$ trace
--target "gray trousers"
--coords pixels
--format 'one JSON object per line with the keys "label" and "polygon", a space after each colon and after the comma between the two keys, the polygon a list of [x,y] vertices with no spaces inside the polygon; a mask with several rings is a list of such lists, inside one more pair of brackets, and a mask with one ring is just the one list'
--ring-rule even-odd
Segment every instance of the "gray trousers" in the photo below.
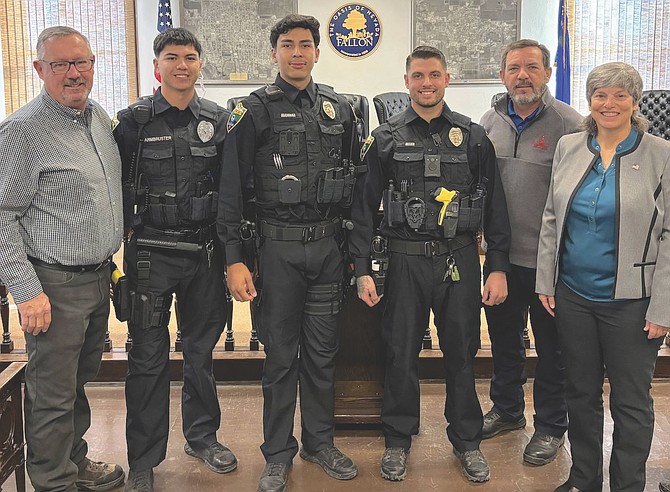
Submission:
{"label": "gray trousers", "polygon": [[52,320],[48,331],[37,336],[25,334],[28,360],[25,376],[25,423],[27,447],[27,472],[36,492],[76,491],[75,481],[80,467],[84,466],[88,448],[83,436],[90,426],[90,408],[83,386],[96,376],[100,364],[110,308],[109,292],[110,278],[110,266],[105,267],[96,272],[71,273],[35,265],[36,272],[51,305]]}

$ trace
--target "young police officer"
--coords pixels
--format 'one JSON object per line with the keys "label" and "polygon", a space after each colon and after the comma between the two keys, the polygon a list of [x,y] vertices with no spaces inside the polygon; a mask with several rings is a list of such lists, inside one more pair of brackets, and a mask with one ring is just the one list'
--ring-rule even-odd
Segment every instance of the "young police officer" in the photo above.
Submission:
{"label": "young police officer", "polygon": [[[432,308],[444,358],[448,394],[445,415],[448,421],[447,435],[468,479],[477,482],[489,480],[489,466],[479,449],[482,433],[482,413],[474,386],[473,360],[479,345],[480,303],[497,304],[503,302],[507,294],[505,274],[509,267],[508,258],[510,232],[505,199],[500,183],[494,151],[482,127],[448,108],[442,99],[450,78],[444,56],[438,49],[421,45],[407,57],[405,80],[412,101],[411,107],[374,130],[361,151],[368,165],[363,194],[355,194],[352,210],[353,231],[350,246],[355,262],[359,297],[371,307],[380,300],[370,273],[370,248],[374,219],[384,194],[384,217],[380,231],[389,241],[390,258],[385,289],[386,305],[382,319],[382,334],[386,347],[386,368],[382,418],[386,447],[381,463],[381,474],[387,480],[403,480],[406,474],[406,457],[411,445],[411,438],[419,429],[419,400],[418,357]],[[480,292],[480,268],[476,237],[482,223],[488,245],[487,260],[491,273],[484,287],[483,298]]]}
{"label": "young police officer", "polygon": [[[226,246],[228,285],[233,296],[240,301],[254,300],[259,333],[266,355],[262,381],[264,397],[264,441],[261,448],[267,463],[258,483],[258,491],[284,491],[287,485],[288,473],[298,448],[293,429],[297,384],[299,380],[302,423],[302,459],[320,464],[331,477],[343,480],[354,478],[358,472],[354,463],[333,446],[334,383],[334,359],[337,348],[336,317],[340,307],[343,264],[338,239],[342,229],[342,211],[349,205],[356,172],[352,159],[359,157],[353,136],[352,111],[346,100],[330,87],[312,82],[311,71],[319,56],[319,23],[314,17],[290,14],[271,29],[272,58],[280,68],[274,84],[255,91],[233,111],[229,121],[222,174],[219,213],[220,235]],[[262,295],[243,260],[239,229],[243,214],[243,206],[254,194],[257,232],[261,239],[259,272],[262,283]]]}
{"label": "young police officer", "polygon": [[219,171],[228,112],[214,103],[196,96],[195,87],[202,65],[200,43],[188,30],[179,28],[165,30],[154,39],[154,65],[161,76],[162,85],[155,95],[141,100],[119,113],[114,132],[123,161],[125,223],[128,233],[125,256],[133,306],[129,329],[133,344],[128,357],[129,371],[126,383],[128,460],[130,468],[126,492],[153,491],[153,469],[165,458],[169,426],[169,341],[168,324],[173,293],[177,295],[184,356],[184,381],[182,403],[183,430],[186,438],[185,453],[203,460],[208,468],[218,473],[230,472],[237,467],[237,460],[231,451],[217,442],[216,433],[220,423],[220,411],[212,369],[212,351],[219,338],[226,320],[225,288],[223,281],[223,256],[216,237],[215,222]]}

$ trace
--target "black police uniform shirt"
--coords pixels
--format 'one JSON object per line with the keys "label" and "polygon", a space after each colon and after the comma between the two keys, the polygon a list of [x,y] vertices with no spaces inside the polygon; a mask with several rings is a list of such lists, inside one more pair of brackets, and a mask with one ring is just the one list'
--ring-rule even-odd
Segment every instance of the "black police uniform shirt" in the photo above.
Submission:
{"label": "black police uniform shirt", "polygon": [[[151,121],[142,128],[142,156],[135,156],[138,150],[138,135],[139,125],[130,107],[118,112],[113,121],[113,131],[122,159],[122,182],[127,185],[133,160],[137,159],[137,187],[140,193],[148,192],[151,196],[146,201],[160,202],[168,205],[174,203],[176,211],[174,220],[165,218],[164,210],[157,206],[152,207],[154,214],[145,209],[144,195],[140,195],[138,206],[139,215],[134,214],[136,200],[127,193],[127,186],[124,186],[124,222],[126,228],[138,226],[140,222],[153,227],[180,229],[197,227],[202,224],[213,222],[216,214],[220,170],[226,131],[225,127],[229,114],[227,110],[195,94],[184,111],[172,105],[165,99],[159,87],[156,93],[145,100],[153,104]],[[211,202],[208,210],[203,210],[204,204]],[[209,110],[203,109],[205,104]]]}
{"label": "black police uniform shirt", "polygon": [[[306,195],[299,206],[292,207],[296,214],[278,214],[276,208],[257,202],[255,189],[260,183],[258,164],[259,152],[270,140],[278,138],[273,133],[279,132],[282,128],[273,127],[270,114],[263,101],[255,95],[251,95],[242,102],[243,110],[234,111],[228,126],[229,135],[224,146],[224,155],[219,194],[218,226],[220,239],[226,244],[226,254],[229,264],[242,261],[243,254],[239,236],[239,226],[243,218],[255,221],[261,218],[276,224],[289,224],[312,223],[330,219],[342,214],[343,210],[337,205],[325,206],[316,204],[316,185],[311,178]],[[312,109],[302,114],[303,119],[318,116],[320,120],[320,140],[306,144],[310,152],[317,147],[322,151],[338,153],[333,162],[340,158],[351,158],[355,166],[361,161],[357,138],[351,133],[355,131],[351,106],[343,96],[332,94],[337,99],[334,103],[320,92],[320,88],[329,89],[312,81],[304,90],[299,90],[277,75],[274,85],[280,89],[292,107],[291,111],[300,116],[302,106],[308,104]],[[323,140],[327,141],[324,131],[331,131],[323,125],[330,120],[339,121],[343,127],[340,149],[324,149]],[[284,174],[292,179],[294,173],[277,150],[277,160],[275,164],[280,174]],[[336,116],[324,115],[328,103]],[[303,159],[306,155],[306,149],[302,146],[299,151]],[[310,162],[306,165],[322,167],[322,163]],[[295,166],[297,174],[301,166]]]}
{"label": "black police uniform shirt", "polygon": [[[379,212],[379,206],[383,192],[389,185],[389,180],[396,180],[399,167],[404,166],[402,173],[404,177],[411,166],[421,175],[417,180],[422,182],[424,169],[424,154],[435,153],[448,155],[450,159],[446,163],[443,155],[439,178],[434,178],[435,186],[443,185],[448,189],[463,188],[464,173],[469,174],[472,184],[477,184],[479,168],[486,188],[486,197],[484,213],[484,231],[487,247],[487,264],[493,271],[509,269],[508,255],[510,244],[510,229],[505,197],[501,184],[494,148],[481,126],[470,122],[468,118],[453,112],[444,103],[441,115],[428,122],[420,117],[411,106],[407,110],[391,118],[397,128],[402,127],[406,142],[395,141],[388,121],[376,129],[361,149],[367,169],[362,187],[355,192],[350,216],[355,227],[349,237],[350,252],[355,262],[356,276],[370,273],[369,259],[374,219]],[[415,230],[405,225],[398,227],[382,227],[382,232],[386,237],[406,240],[425,241],[444,239],[440,229],[426,230]],[[406,157],[416,162],[404,162],[403,149],[421,155],[421,160],[416,160],[407,152]],[[451,141],[449,134],[452,130],[461,135],[462,143],[455,145],[461,139],[455,138]],[[439,148],[449,147],[448,152],[439,152]],[[398,188],[402,183],[393,183]]]}

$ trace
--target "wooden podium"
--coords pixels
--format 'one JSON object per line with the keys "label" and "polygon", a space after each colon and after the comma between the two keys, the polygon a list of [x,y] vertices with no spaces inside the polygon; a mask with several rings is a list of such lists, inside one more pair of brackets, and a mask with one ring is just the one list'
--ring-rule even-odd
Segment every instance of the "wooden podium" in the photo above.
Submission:
{"label": "wooden podium", "polygon": [[347,426],[360,424],[380,425],[384,377],[384,352],[381,337],[380,322],[384,301],[373,308],[369,308],[354,293],[345,300],[339,316],[339,349],[336,359],[335,390],[335,423],[339,426]]}

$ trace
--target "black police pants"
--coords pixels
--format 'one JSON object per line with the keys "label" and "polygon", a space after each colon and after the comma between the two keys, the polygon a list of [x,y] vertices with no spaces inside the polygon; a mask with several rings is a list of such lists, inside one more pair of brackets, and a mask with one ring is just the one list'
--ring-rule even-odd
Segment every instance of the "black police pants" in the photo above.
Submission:
{"label": "black police pants", "polygon": [[[212,366],[212,351],[219,339],[226,321],[227,311],[221,254],[215,248],[210,268],[204,247],[202,253],[189,253],[150,249],[150,267],[148,291],[165,299],[164,310],[169,311],[173,293],[177,296],[184,360],[183,369],[182,410],[183,432],[192,449],[201,450],[216,442],[221,417]],[[126,381],[126,400],[127,412],[126,435],[130,468],[140,470],[156,466],[165,458],[169,428],[170,381],[169,372],[170,339],[168,329],[169,316],[165,315],[159,326],[137,326],[129,321],[129,331],[134,343],[128,355],[128,373]],[[125,258],[131,291],[137,290],[137,248],[134,240],[126,247]]]}
{"label": "black police pants", "polygon": [[427,257],[391,253],[385,288],[385,306],[382,318],[382,335],[386,351],[386,368],[382,416],[386,447],[402,447],[409,450],[412,436],[418,434],[420,413],[420,394],[418,372],[418,360],[424,333],[429,323],[429,315],[432,308],[446,372],[446,398],[445,415],[448,422],[447,435],[454,448],[460,452],[477,449],[480,443],[483,418],[475,387],[473,363],[479,344],[481,296],[480,287],[481,279],[479,257],[474,243],[453,252],[460,275],[460,281],[443,280],[446,269],[446,255]]}
{"label": "black police pants", "polygon": [[508,296],[505,302],[496,306],[484,306],[486,314],[494,365],[490,389],[490,396],[493,403],[493,409],[509,420],[516,420],[523,416],[525,404],[523,386],[526,381],[525,367],[526,355],[523,338],[523,333],[529,312],[538,358],[533,386],[533,397],[535,413],[534,422],[535,430],[557,437],[563,436],[567,428],[567,410],[564,398],[565,373],[558,341],[558,336],[554,319],[543,307],[535,291],[535,269],[512,265],[511,271],[507,275]]}
{"label": "black police pants", "polygon": [[657,356],[664,337],[649,340],[644,329],[649,298],[611,302],[596,302],[585,299],[559,281],[556,290],[556,320],[562,352],[566,368],[566,399],[568,407],[568,430],[572,459],[569,482],[580,490],[601,490],[603,481],[603,429],[604,425],[603,386],[606,372],[610,387],[609,406],[614,425],[609,466],[610,491],[615,492],[640,492],[645,490],[646,464],[651,448],[654,426],[653,400],[650,391]]}
{"label": "black police pants", "polygon": [[[259,308],[259,339],[263,343],[266,356],[262,379],[264,400],[263,419],[264,440],[261,450],[267,462],[291,463],[298,450],[298,444],[293,434],[297,387],[299,382],[302,426],[301,440],[304,447],[312,453],[333,445],[334,405],[334,359],[337,349],[337,314],[312,315],[304,312],[315,299],[309,292],[316,285],[336,285],[342,281],[343,266],[341,253],[334,238],[328,237],[305,244],[299,241],[276,241],[266,238],[261,248],[260,269],[263,285]],[[320,303],[337,302],[340,295],[332,294],[329,300],[322,298]]]}

